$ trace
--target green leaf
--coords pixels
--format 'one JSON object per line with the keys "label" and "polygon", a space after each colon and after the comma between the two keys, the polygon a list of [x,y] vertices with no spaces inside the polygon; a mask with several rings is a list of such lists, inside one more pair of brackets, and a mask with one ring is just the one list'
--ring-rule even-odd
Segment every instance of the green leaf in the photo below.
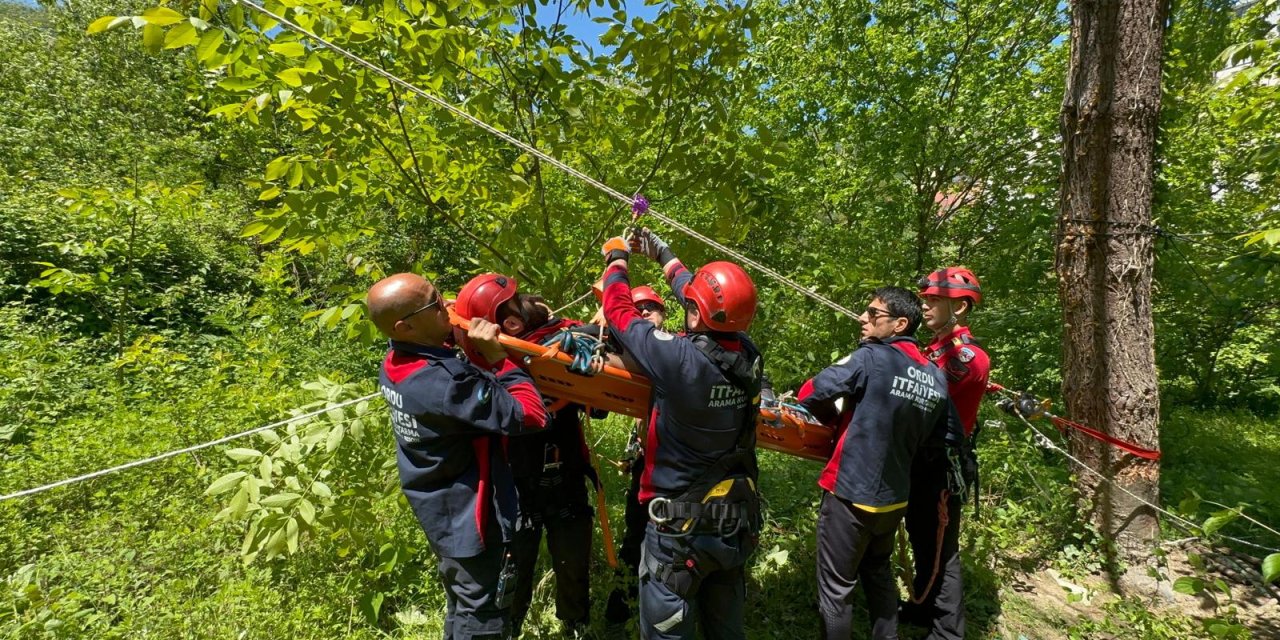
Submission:
{"label": "green leaf", "polygon": [[187,19],[183,15],[169,8],[160,6],[150,8],[142,12],[141,17],[149,24],[163,27],[177,23]]}
{"label": "green leaf", "polygon": [[1280,579],[1280,553],[1272,553],[1264,558],[1261,565],[1264,583],[1273,583]]}
{"label": "green leaf", "polygon": [[268,244],[279,238],[283,233],[286,227],[286,223],[281,220],[273,220],[259,238],[260,244]]}
{"label": "green leaf", "polygon": [[296,518],[290,517],[286,523],[286,533],[288,550],[290,554],[295,554],[298,549],[298,543],[300,530]]}
{"label": "green leaf", "polygon": [[239,485],[240,481],[249,474],[242,471],[236,471],[225,475],[219,478],[209,485],[203,494],[208,496],[217,495],[229,491]]}
{"label": "green leaf", "polygon": [[197,32],[194,26],[188,22],[185,22],[173,27],[166,33],[164,43],[164,49],[174,49],[184,47],[192,44],[196,42],[198,38]]}
{"label": "green leaf", "polygon": [[1234,520],[1239,516],[1239,512],[1234,510],[1219,511],[1207,519],[1202,526],[1203,532],[1207,535],[1212,535]]}
{"label": "green leaf", "polygon": [[318,480],[312,483],[311,491],[315,495],[322,498],[332,497],[332,490],[323,482]]}
{"label": "green leaf", "polygon": [[165,33],[163,28],[153,24],[146,24],[142,29],[142,42],[144,47],[149,51],[153,53],[158,53],[163,48]]}
{"label": "green leaf", "polygon": [[106,31],[115,27],[124,22],[129,20],[129,17],[105,16],[91,22],[86,30],[86,34],[94,34]]}
{"label": "green leaf", "polygon": [[272,495],[262,499],[259,503],[266,508],[287,508],[300,500],[302,496],[296,493],[287,492]]}
{"label": "green leaf", "polygon": [[292,58],[300,57],[306,54],[306,49],[301,43],[295,42],[281,42],[270,45],[269,50],[285,57]]}
{"label": "green leaf", "polygon": [[251,237],[260,234],[268,228],[268,224],[261,221],[255,221],[245,226],[240,233],[240,237]]}
{"label": "green leaf", "polygon": [[262,453],[254,449],[244,448],[233,448],[224,452],[227,456],[233,460],[244,462],[254,461],[261,457]]}
{"label": "green leaf", "polygon": [[1195,577],[1189,577],[1186,576],[1176,579],[1172,587],[1175,592],[1191,595],[1195,595],[1201,593],[1204,588],[1204,583],[1202,579]]}
{"label": "green leaf", "polygon": [[222,29],[212,29],[203,34],[196,48],[196,56],[198,61],[205,62],[216,55],[219,49],[225,40],[226,34]]}
{"label": "green leaf", "polygon": [[371,624],[377,624],[381,607],[386,595],[382,592],[370,592],[361,598],[361,609],[365,616],[367,621]]}
{"label": "green leaf", "polygon": [[308,525],[314,525],[316,513],[314,505],[309,500],[303,499],[298,502],[297,509],[300,518]]}
{"label": "green leaf", "polygon": [[299,87],[303,84],[302,77],[304,73],[309,73],[305,68],[295,67],[283,70],[277,73],[276,77],[289,86],[294,87]]}
{"label": "green leaf", "polygon": [[376,31],[375,25],[371,22],[362,20],[351,23],[350,29],[353,33],[362,34],[370,34]]}
{"label": "green leaf", "polygon": [[280,195],[282,191],[278,186],[271,186],[260,193],[258,197],[258,201],[265,201],[273,199]]}
{"label": "green leaf", "polygon": [[331,429],[326,441],[326,453],[332,453],[338,449],[345,435],[345,427],[341,424],[337,424]]}
{"label": "green leaf", "polygon": [[290,162],[287,156],[282,156],[272,160],[267,164],[264,177],[268,180],[276,180],[282,176],[288,171]]}
{"label": "green leaf", "polygon": [[218,86],[229,91],[242,91],[254,88],[261,84],[262,80],[258,78],[234,77],[230,77],[222,80],[217,83]]}
{"label": "green leaf", "polygon": [[234,520],[243,517],[246,512],[249,501],[249,494],[243,487],[232,499],[227,508],[229,517]]}

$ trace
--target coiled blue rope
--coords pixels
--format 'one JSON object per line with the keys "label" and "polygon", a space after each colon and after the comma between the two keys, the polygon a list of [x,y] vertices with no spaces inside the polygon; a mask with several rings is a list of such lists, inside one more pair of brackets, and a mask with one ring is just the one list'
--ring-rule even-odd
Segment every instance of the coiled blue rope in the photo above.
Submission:
{"label": "coiled blue rope", "polygon": [[543,346],[558,346],[560,351],[569,355],[574,358],[567,368],[572,372],[584,376],[593,376],[598,372],[603,361],[601,341],[596,337],[586,334],[567,330],[563,330],[543,341]]}

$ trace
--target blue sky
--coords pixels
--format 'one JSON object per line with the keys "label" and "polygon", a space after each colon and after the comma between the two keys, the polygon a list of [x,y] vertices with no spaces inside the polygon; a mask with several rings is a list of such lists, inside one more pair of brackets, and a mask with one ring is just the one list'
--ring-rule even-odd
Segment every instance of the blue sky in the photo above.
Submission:
{"label": "blue sky", "polygon": [[[599,48],[599,38],[611,25],[593,22],[592,17],[610,17],[613,12],[606,3],[604,7],[597,7],[592,4],[590,14],[584,13],[575,13],[565,16],[564,22],[568,32],[593,48]],[[651,20],[657,15],[662,7],[662,3],[652,4],[647,4],[642,0],[623,1],[623,8],[629,18],[638,16],[646,20]],[[540,9],[539,14],[549,20],[554,17],[554,5]]]}

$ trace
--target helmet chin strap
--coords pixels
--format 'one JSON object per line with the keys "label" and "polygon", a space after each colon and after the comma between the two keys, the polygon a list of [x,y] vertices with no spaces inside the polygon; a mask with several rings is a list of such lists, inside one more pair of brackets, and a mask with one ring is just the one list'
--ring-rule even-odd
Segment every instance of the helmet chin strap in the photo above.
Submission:
{"label": "helmet chin strap", "polygon": [[936,335],[943,336],[948,334],[958,325],[959,319],[952,306],[954,300],[950,299],[947,299],[946,308],[948,312],[948,318],[945,324],[936,331]]}

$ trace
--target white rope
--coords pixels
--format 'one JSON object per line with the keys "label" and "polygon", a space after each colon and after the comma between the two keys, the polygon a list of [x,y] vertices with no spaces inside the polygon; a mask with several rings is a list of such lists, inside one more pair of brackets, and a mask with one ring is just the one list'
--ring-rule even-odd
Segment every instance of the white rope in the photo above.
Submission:
{"label": "white rope", "polygon": [[[269,17],[288,29],[304,36],[414,94],[430,102],[551,165],[625,204],[634,205],[635,199],[599,181],[550,155],[475,117],[449,102],[425,91],[378,66],[250,0],[234,0],[239,3]],[[811,288],[806,287],[777,271],[692,229],[653,209],[649,209],[647,214],[690,237],[716,249],[746,265],[750,266],[792,289],[838,312],[856,319],[859,314],[819,294]]]}
{"label": "white rope", "polygon": [[[1080,467],[1096,476],[1114,488],[1119,490],[1141,503],[1168,517],[1183,528],[1192,533],[1201,533],[1200,525],[1177,514],[1167,510],[1137,495],[1101,472],[1091,467],[1078,458],[1056,444],[1047,436],[1037,429],[1015,408],[1014,414],[1030,429],[1036,442],[1042,447],[1056,451],[1073,462]],[[1216,534],[1222,538],[1246,546],[1273,553],[1280,552],[1280,549],[1275,549],[1224,534]]]}
{"label": "white rope", "polygon": [[576,305],[586,299],[593,294],[593,290],[588,290],[588,291],[572,301],[552,311],[552,316],[558,315],[563,311]]}
{"label": "white rope", "polygon": [[319,409],[311,412],[204,443],[180,449],[124,464],[5,495],[0,496],[0,502],[31,495],[72,484],[93,479],[125,470],[204,449],[261,432],[269,430],[314,417],[323,413],[375,398],[379,395],[375,393]]}

